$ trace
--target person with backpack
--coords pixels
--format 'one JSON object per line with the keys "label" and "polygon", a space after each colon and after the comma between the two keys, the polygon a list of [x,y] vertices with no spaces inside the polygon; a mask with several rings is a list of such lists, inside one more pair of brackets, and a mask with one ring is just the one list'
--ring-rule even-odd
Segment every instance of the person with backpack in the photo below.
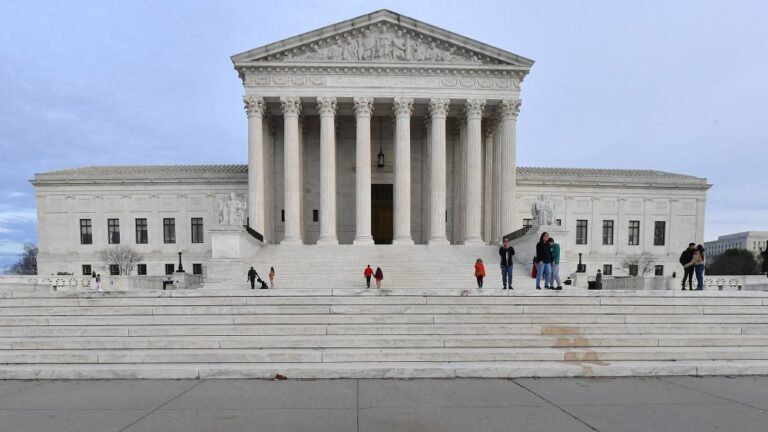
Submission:
{"label": "person with backpack", "polygon": [[379,267],[378,266],[374,274],[374,278],[376,282],[377,289],[381,289],[381,282],[383,279],[383,272],[381,268]]}

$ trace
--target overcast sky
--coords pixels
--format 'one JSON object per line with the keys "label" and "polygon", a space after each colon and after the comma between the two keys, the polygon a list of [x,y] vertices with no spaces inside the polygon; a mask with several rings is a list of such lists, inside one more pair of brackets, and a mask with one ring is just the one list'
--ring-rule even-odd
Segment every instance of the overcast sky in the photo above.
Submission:
{"label": "overcast sky", "polygon": [[518,164],[525,166],[648,168],[706,177],[713,186],[708,195],[705,238],[709,240],[723,233],[768,229],[768,1],[480,1],[253,1],[0,1],[0,267],[14,261],[24,242],[36,242],[34,190],[28,182],[35,172],[94,164],[245,163],[247,157],[246,120],[241,103],[242,87],[229,59],[230,55],[384,8],[536,60],[522,87],[523,106],[518,125]]}

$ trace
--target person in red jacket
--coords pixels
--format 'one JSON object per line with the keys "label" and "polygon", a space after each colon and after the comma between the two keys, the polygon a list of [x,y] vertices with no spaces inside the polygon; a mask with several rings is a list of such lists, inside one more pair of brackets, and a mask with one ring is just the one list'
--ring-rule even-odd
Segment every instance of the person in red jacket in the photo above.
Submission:
{"label": "person in red jacket", "polygon": [[480,290],[483,286],[483,279],[486,275],[484,265],[482,259],[478,258],[476,261],[474,268],[475,268],[475,276],[477,280],[478,287]]}
{"label": "person in red jacket", "polygon": [[366,288],[370,288],[370,281],[373,274],[373,271],[369,264],[364,270],[364,276],[366,283]]}

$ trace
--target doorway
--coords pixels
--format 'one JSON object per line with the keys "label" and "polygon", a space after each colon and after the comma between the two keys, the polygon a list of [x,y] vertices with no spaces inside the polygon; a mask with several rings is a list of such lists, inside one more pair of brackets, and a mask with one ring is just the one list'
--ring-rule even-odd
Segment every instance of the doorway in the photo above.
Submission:
{"label": "doorway", "polygon": [[371,197],[372,234],[375,244],[392,244],[393,236],[393,184],[372,184]]}

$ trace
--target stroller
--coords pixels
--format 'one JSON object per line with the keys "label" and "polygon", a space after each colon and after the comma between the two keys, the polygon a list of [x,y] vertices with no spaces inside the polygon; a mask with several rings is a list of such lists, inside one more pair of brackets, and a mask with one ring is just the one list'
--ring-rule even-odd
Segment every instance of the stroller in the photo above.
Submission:
{"label": "stroller", "polygon": [[260,289],[267,289],[269,288],[267,283],[260,278],[257,278],[257,282],[259,282],[261,284]]}

